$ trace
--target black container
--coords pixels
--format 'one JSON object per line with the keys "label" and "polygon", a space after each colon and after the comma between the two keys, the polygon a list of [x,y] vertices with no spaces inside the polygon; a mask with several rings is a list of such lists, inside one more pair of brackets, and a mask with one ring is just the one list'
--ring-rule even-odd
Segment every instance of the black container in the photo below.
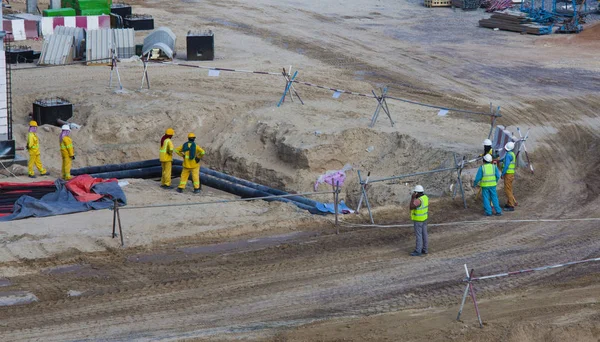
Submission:
{"label": "black container", "polygon": [[214,33],[211,31],[203,32],[199,32],[189,31],[186,38],[187,52],[187,60],[214,60]]}
{"label": "black container", "polygon": [[146,30],[154,30],[154,21],[152,16],[146,15],[131,15],[124,18],[124,28],[132,28],[137,31]]}
{"label": "black container", "polygon": [[[5,52],[7,62],[11,64],[24,63],[32,63],[36,57],[34,51],[31,49],[18,49],[12,48]],[[39,53],[38,56],[39,58]]]}
{"label": "black container", "polygon": [[73,115],[73,105],[67,100],[60,98],[52,98],[48,99],[36,100],[33,104],[33,118],[39,125],[48,124],[58,126],[60,126],[56,120],[60,119],[67,122]]}
{"label": "black container", "polygon": [[118,15],[124,18],[132,15],[132,8],[130,5],[124,4],[112,4],[111,9],[111,13],[114,14]]}
{"label": "black container", "polygon": [[6,140],[4,141],[0,141],[0,159],[14,159],[15,157],[15,141],[13,140]]}

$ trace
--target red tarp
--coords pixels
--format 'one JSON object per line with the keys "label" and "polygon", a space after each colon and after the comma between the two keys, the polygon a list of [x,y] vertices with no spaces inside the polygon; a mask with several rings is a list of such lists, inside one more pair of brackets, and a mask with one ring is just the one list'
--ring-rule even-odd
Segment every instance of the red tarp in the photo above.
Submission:
{"label": "red tarp", "polygon": [[98,183],[109,182],[119,182],[116,178],[104,180],[104,179],[90,177],[92,176],[85,174],[74,177],[66,183],[66,187],[74,196],[78,201],[82,202],[86,202],[95,201],[105,196],[98,194],[94,193],[91,189],[94,185]]}

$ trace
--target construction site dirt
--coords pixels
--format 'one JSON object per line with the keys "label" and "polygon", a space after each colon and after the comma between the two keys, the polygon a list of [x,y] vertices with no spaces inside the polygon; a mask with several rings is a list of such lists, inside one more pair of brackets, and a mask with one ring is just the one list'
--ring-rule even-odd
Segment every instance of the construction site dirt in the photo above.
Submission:
{"label": "construction site dirt", "polygon": [[[600,341],[600,263],[590,263],[474,283],[484,326],[480,328],[470,298],[459,321],[455,320],[464,288],[464,263],[478,276],[600,257],[599,200],[600,82],[600,28],[592,15],[579,35],[532,36],[477,27],[477,22],[489,13],[425,7],[418,1],[274,1],[186,1],[130,0],[135,12],[153,15],[155,27],[167,26],[177,35],[175,63],[185,61],[185,34],[190,30],[212,30],[215,34],[215,61],[186,63],[195,65],[270,72],[299,71],[297,80],[367,94],[386,85],[391,96],[447,107],[483,111],[502,106],[497,123],[513,131],[531,129],[527,145],[536,173],[519,167],[515,184],[516,210],[499,217],[485,217],[472,184],[475,164],[463,173],[468,209],[459,197],[452,199],[456,171],[375,184],[368,191],[377,226],[370,226],[367,213],[341,215],[338,235],[331,216],[312,215],[287,203],[256,201],[187,206],[182,204],[234,199],[233,195],[204,187],[202,195],[161,189],[155,180],[129,179],[124,189],[129,204],[120,210],[125,246],[111,237],[112,211],[107,210],[0,223],[0,335],[3,341],[127,340],[408,341]],[[438,110],[388,99],[394,128],[383,114],[372,129],[368,127],[377,104],[376,99],[345,94],[332,99],[332,91],[295,84],[305,104],[287,101],[276,107],[287,81],[282,76],[227,72],[209,78],[207,70],[153,63],[149,66],[150,89],[140,90],[143,63],[134,59],[118,62],[124,90],[108,89],[109,67],[77,65],[43,68],[21,63],[12,70],[14,132],[18,147],[24,146],[32,103],[38,98],[64,97],[74,104],[73,122],[82,126],[71,133],[77,154],[73,167],[130,162],[157,158],[160,139],[167,126],[175,129],[174,143],[179,146],[190,131],[206,151],[203,166],[290,192],[311,192],[318,175],[352,164],[340,197],[354,209],[360,195],[356,169],[377,178],[453,166],[453,153],[471,158],[479,154],[490,129],[490,116],[453,113],[439,117]],[[408,210],[410,189],[421,183],[430,197],[429,255],[410,258],[415,243]],[[53,175],[60,174],[59,128],[46,125],[39,128],[41,159]],[[313,199],[331,203],[331,193]],[[149,32],[136,32],[138,45]],[[505,201],[501,181],[498,189],[502,205]],[[0,181],[26,182],[23,176]],[[42,42],[26,41],[38,51]],[[26,5],[11,0],[13,8]]]}

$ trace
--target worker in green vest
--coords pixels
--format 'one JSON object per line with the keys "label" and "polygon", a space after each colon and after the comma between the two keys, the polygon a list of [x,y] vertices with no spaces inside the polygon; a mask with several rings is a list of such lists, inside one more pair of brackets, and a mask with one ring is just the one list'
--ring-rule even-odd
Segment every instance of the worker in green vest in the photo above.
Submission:
{"label": "worker in green vest", "polygon": [[504,181],[504,190],[507,198],[507,202],[504,208],[507,211],[513,211],[516,204],[516,200],[513,193],[513,184],[515,172],[516,162],[516,157],[513,151],[514,147],[514,142],[508,142],[505,146],[506,153],[503,162],[503,168],[502,172],[501,177]]}
{"label": "worker in green vest", "polygon": [[428,237],[427,230],[428,208],[428,197],[424,193],[424,189],[421,185],[417,185],[414,189],[410,202],[411,220],[413,221],[416,240],[416,249],[409,255],[414,256],[420,256],[428,254]]}
{"label": "worker in green vest", "polygon": [[492,216],[492,209],[490,205],[490,201],[492,202],[497,216],[503,215],[499,203],[496,188],[498,180],[499,180],[501,175],[496,165],[492,164],[492,156],[488,154],[483,156],[484,161],[484,165],[480,166],[476,175],[473,185],[474,188],[479,184],[482,190],[483,204],[485,215],[488,216]]}

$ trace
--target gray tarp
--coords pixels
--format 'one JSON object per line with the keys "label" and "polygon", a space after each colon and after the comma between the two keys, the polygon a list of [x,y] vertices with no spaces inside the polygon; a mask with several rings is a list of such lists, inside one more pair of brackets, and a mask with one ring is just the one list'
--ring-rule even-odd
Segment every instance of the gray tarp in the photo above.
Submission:
{"label": "gray tarp", "polygon": [[[8,221],[27,218],[28,217],[43,217],[103,209],[112,208],[113,204],[113,200],[106,197],[94,202],[79,202],[65,186],[65,182],[58,179],[55,183],[57,188],[56,192],[45,195],[40,200],[29,196],[22,196],[15,202],[13,212],[11,215],[0,217],[0,221]],[[120,205],[126,205],[126,196],[120,187],[117,182],[105,182],[96,184],[92,187],[92,191],[98,194],[110,196],[112,198],[117,199]]]}

